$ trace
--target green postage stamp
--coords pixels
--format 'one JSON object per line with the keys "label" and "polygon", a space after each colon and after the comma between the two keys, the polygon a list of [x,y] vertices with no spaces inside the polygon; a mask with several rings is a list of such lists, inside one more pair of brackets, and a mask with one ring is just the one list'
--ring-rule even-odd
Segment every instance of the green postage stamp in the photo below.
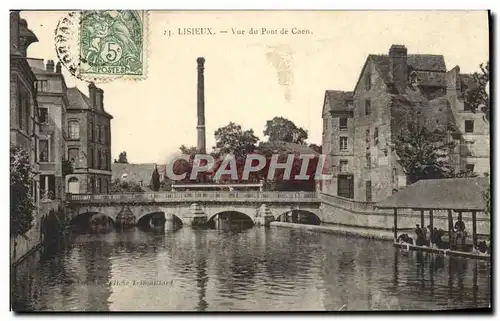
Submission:
{"label": "green postage stamp", "polygon": [[82,11],[80,22],[79,51],[80,61],[79,72],[82,77],[88,76],[98,78],[102,76],[122,76],[139,77],[141,78],[145,76],[146,16],[146,11],[128,10],[119,10],[97,11]]}

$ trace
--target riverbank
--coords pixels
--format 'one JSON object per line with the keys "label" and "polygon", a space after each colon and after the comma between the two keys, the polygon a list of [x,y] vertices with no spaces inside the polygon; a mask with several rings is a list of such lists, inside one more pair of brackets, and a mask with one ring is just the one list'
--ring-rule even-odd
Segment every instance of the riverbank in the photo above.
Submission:
{"label": "riverbank", "polygon": [[293,223],[281,222],[274,221],[270,223],[270,227],[277,227],[292,228],[311,231],[315,231],[346,236],[350,236],[389,241],[394,241],[393,232],[389,230],[373,229],[366,228],[360,227],[356,227],[341,225],[330,224],[320,225],[309,225]]}

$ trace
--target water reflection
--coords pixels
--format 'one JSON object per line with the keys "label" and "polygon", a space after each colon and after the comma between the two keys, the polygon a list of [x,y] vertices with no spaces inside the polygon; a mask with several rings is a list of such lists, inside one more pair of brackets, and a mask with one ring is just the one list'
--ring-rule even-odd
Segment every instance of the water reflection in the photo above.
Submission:
{"label": "water reflection", "polygon": [[62,311],[67,310],[108,311],[161,310],[165,311],[278,310],[391,310],[407,309],[416,310],[488,307],[490,303],[490,262],[445,257],[428,253],[410,252],[394,249],[391,243],[287,229],[255,227],[238,232],[217,230],[195,230],[188,228],[172,231],[146,231],[138,228],[101,234],[74,235],[72,239],[72,246],[54,255],[43,258],[32,257],[16,270],[12,303],[16,310],[35,310]]}

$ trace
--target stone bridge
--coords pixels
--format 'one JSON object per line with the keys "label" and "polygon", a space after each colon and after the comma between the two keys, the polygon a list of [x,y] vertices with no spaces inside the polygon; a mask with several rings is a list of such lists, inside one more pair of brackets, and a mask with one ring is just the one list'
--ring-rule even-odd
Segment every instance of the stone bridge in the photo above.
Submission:
{"label": "stone bridge", "polygon": [[161,192],[106,194],[73,194],[68,196],[71,219],[86,217],[89,219],[96,214],[104,214],[115,223],[122,220],[125,215],[136,224],[142,219],[154,214],[163,213],[167,220],[177,218],[186,226],[201,224],[214,219],[218,214],[229,213],[240,213],[252,220],[254,224],[265,225],[274,220],[291,221],[300,221],[304,216],[319,222],[323,220],[320,208],[320,202],[315,192],[263,192],[253,191],[247,192],[239,191],[229,192],[207,191],[191,192]]}

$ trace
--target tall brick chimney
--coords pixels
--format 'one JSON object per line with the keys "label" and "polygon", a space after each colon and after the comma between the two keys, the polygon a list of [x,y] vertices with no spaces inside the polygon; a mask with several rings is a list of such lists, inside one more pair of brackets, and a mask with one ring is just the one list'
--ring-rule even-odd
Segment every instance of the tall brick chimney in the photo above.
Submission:
{"label": "tall brick chimney", "polygon": [[403,45],[392,45],[389,51],[390,63],[390,68],[393,79],[394,85],[398,93],[403,94],[408,86],[408,75],[407,52],[407,48]]}
{"label": "tall brick chimney", "polygon": [[97,100],[96,101],[97,88],[93,82],[92,82],[88,85],[89,91],[89,96],[91,104],[91,106],[94,110],[96,108],[96,104]]}
{"label": "tall brick chimney", "polygon": [[206,154],[206,147],[205,124],[205,115],[204,111],[205,107],[204,86],[204,66],[205,60],[202,56],[197,59],[197,69],[198,73],[197,90],[197,152],[202,154]]}
{"label": "tall brick chimney", "polygon": [[103,90],[101,88],[97,88],[96,86],[96,105],[97,109],[102,110],[103,110]]}

